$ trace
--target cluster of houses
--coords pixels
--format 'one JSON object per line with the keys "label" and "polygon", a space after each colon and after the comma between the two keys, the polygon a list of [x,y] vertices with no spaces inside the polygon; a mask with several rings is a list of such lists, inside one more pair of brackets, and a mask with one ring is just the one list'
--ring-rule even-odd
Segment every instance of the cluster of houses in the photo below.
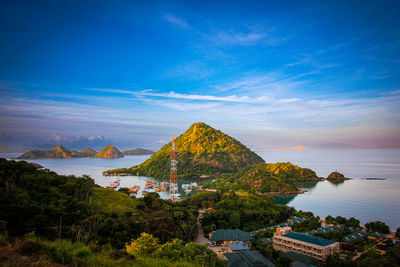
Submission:
{"label": "cluster of houses", "polygon": [[[261,229],[251,232],[247,232],[237,229],[221,229],[213,231],[209,235],[209,239],[222,248],[220,252],[228,261],[228,267],[238,266],[259,267],[266,266],[271,267],[276,265],[258,251],[251,248],[251,240],[253,240],[258,232],[267,230],[271,231],[275,230],[273,237],[256,239],[265,245],[271,246],[276,250],[282,252],[284,256],[294,262],[294,266],[314,266],[320,262],[325,261],[329,255],[341,252],[341,245],[345,247],[351,243],[363,238],[367,237],[372,239],[381,240],[383,236],[377,233],[372,233],[362,230],[357,230],[340,226],[323,227],[304,233],[292,232],[292,226],[304,220],[304,218],[292,217],[285,223]],[[340,231],[346,229],[352,232],[344,237],[341,243],[313,236],[316,233],[328,233],[334,231]]]}

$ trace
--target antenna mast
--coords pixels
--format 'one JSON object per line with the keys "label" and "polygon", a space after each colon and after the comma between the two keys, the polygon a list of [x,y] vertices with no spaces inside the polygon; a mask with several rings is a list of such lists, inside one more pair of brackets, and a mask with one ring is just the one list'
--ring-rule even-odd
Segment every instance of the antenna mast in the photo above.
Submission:
{"label": "antenna mast", "polygon": [[177,174],[177,167],[178,161],[176,160],[175,141],[175,137],[173,133],[172,135],[172,148],[170,158],[171,156],[171,163],[170,176],[169,195],[170,201],[175,202],[179,200],[180,200],[180,196],[178,193]]}

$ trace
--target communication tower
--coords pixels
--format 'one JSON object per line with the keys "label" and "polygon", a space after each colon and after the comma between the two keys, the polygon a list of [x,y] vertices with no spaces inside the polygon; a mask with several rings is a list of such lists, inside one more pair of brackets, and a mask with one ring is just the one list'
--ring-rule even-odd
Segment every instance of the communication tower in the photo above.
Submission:
{"label": "communication tower", "polygon": [[177,173],[177,166],[178,162],[176,159],[175,141],[175,137],[173,133],[172,138],[172,148],[170,158],[171,156],[171,163],[170,176],[169,195],[170,201],[175,202],[180,200],[180,195],[178,192]]}

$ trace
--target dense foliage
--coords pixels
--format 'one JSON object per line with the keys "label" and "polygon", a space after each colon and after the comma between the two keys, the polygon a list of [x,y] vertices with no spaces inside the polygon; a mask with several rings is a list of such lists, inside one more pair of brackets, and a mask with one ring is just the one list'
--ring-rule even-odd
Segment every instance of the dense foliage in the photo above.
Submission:
{"label": "dense foliage", "polygon": [[206,204],[210,208],[209,211],[204,213],[203,216],[202,222],[205,234],[207,234],[216,229],[241,229],[245,231],[252,231],[263,227],[280,223],[284,221],[294,213],[294,209],[276,204],[272,197],[268,196],[243,193],[236,193],[232,191],[224,194],[213,193],[213,200],[211,192],[201,193],[193,199],[188,200],[189,204],[199,203],[197,204]]}
{"label": "dense foliage", "polygon": [[366,224],[365,225],[368,231],[373,232],[378,232],[384,234],[388,234],[390,233],[390,229],[384,222],[378,221],[374,221],[376,222],[370,222]]}
{"label": "dense foliage", "polygon": [[[197,177],[203,175],[214,175],[220,173],[228,173],[236,171],[244,167],[263,162],[263,159],[233,138],[203,123],[195,123],[187,131],[175,140],[179,172],[179,176],[192,177]],[[171,142],[163,147],[149,159],[143,163],[128,169],[117,169],[104,172],[105,174],[116,173],[129,173],[150,176],[164,179],[169,177],[170,164]]]}
{"label": "dense foliage", "polygon": [[360,228],[360,221],[357,219],[353,217],[346,219],[345,217],[339,216],[338,216],[335,218],[330,215],[328,215],[325,219],[326,223],[330,224],[341,225],[342,225],[346,227],[356,228]]}
{"label": "dense foliage", "polygon": [[182,205],[175,205],[159,198],[158,194],[152,193],[141,199],[134,199],[123,193],[95,186],[92,179],[88,177],[63,176],[44,170],[38,170],[31,164],[24,162],[17,162],[0,159],[0,231],[6,231],[12,236],[20,236],[33,231],[37,234],[50,239],[59,238],[66,238],[80,242],[81,241],[87,242],[92,241],[101,244],[110,244],[116,248],[121,248],[133,237],[137,236],[142,232],[151,233],[163,242],[170,240],[177,237],[185,241],[191,241],[196,229],[196,221],[197,211],[189,209]]}
{"label": "dense foliage", "polygon": [[271,192],[280,193],[296,193],[298,190],[295,183],[303,181],[310,181],[319,180],[315,172],[307,168],[302,168],[288,162],[286,163],[262,163],[244,168],[232,175],[223,175],[217,178],[216,181],[208,186],[210,188],[215,188],[219,190],[226,191],[232,190],[236,191],[241,190],[257,193],[267,193]]}
{"label": "dense foliage", "polygon": [[161,245],[158,239],[150,234],[142,233],[140,237],[131,241],[131,243],[126,244],[126,249],[127,253],[136,257],[145,256],[152,256],[156,258],[167,259],[175,261],[180,261],[184,260],[190,263],[198,264],[202,266],[225,266],[224,262],[220,260],[216,254],[209,249],[206,245],[202,245],[191,242],[185,244],[179,239],[174,239]]}

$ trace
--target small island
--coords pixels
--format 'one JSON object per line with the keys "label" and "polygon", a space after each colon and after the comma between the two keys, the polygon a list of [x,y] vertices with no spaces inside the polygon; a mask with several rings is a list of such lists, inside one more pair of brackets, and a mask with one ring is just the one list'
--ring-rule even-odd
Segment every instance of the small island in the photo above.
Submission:
{"label": "small island", "polygon": [[151,150],[139,148],[135,148],[137,149],[130,150],[126,150],[122,152],[125,155],[151,155],[155,154],[155,152]]}
{"label": "small island", "polygon": [[336,171],[328,175],[327,180],[334,180],[339,181],[344,180],[348,180],[351,179],[344,176],[344,175]]}

